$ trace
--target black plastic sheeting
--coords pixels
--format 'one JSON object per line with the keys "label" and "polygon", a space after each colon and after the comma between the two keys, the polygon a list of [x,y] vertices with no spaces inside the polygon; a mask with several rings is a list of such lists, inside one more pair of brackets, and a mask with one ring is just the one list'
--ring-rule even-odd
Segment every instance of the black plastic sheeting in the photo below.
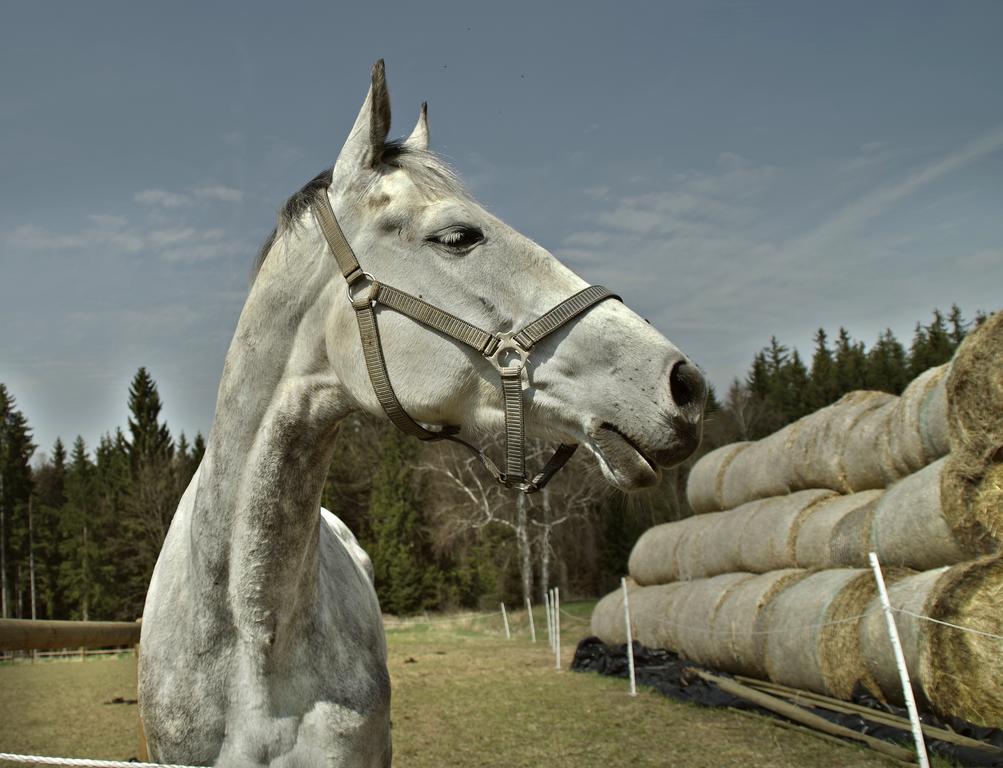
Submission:
{"label": "black plastic sheeting", "polygon": [[[779,715],[738,697],[732,696],[694,673],[693,669],[705,669],[725,678],[731,675],[694,664],[669,651],[646,648],[634,641],[635,678],[638,684],[651,687],[670,698],[703,706],[736,708],[782,719]],[[994,749],[984,750],[962,746],[926,737],[928,753],[943,757],[963,766],[1003,767],[1003,730],[979,727],[958,719],[942,720],[928,713],[921,713],[921,720],[928,725],[951,730],[961,735],[982,741]],[[595,636],[580,641],[571,665],[572,671],[591,672],[628,679],[627,645],[608,646]],[[913,740],[910,731],[873,723],[861,716],[832,712],[820,707],[807,710],[832,722],[861,733],[912,748]],[[885,704],[873,698],[861,687],[854,693],[853,700],[857,704],[907,718],[906,709]]]}

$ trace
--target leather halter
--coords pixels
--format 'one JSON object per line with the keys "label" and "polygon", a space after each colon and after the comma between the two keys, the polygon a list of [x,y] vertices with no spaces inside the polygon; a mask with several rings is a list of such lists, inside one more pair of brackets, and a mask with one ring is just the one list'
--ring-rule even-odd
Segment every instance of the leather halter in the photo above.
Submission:
{"label": "leather halter", "polygon": [[[410,294],[380,282],[362,269],[336,218],[326,193],[321,193],[311,206],[328,244],[348,285],[348,293],[358,323],[367,370],[377,398],[392,423],[405,433],[427,441],[450,440],[472,451],[497,481],[506,487],[532,493],[540,490],[571,457],[578,445],[561,444],[541,471],[531,479],[526,477],[523,381],[527,381],[526,364],[535,344],[605,300],[621,298],[602,286],[590,286],[566,299],[517,332],[489,333]],[[457,436],[458,426],[445,426],[436,430],[427,429],[408,415],[394,393],[385,364],[375,312],[376,305],[383,305],[472,348],[491,362],[500,374],[505,414],[504,472],[481,450]]]}

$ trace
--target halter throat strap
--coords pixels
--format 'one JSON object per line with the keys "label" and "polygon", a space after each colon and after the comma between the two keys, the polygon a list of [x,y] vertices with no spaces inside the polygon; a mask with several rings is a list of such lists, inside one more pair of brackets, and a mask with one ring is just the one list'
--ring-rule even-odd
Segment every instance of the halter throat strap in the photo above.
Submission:
{"label": "halter throat strap", "polygon": [[[365,363],[377,399],[390,420],[401,431],[426,441],[449,440],[473,452],[493,477],[504,486],[530,493],[540,490],[574,453],[578,445],[561,444],[538,474],[526,479],[524,382],[528,384],[526,365],[533,347],[540,341],[605,300],[620,298],[602,286],[590,286],[566,299],[518,331],[492,334],[406,292],[383,283],[363,270],[339,224],[325,191],[312,204],[313,212],[328,245],[348,286],[348,295],[357,319]],[[490,361],[499,373],[504,403],[505,423],[504,470],[500,469],[484,452],[457,435],[459,428],[452,425],[432,430],[415,421],[403,408],[392,387],[384,358],[375,309],[379,305],[386,306],[473,349]]]}

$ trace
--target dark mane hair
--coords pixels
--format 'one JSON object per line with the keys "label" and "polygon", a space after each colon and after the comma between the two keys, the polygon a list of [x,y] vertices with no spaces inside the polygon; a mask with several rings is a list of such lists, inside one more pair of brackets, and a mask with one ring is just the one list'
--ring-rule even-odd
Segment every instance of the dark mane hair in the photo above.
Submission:
{"label": "dark mane hair", "polygon": [[[456,175],[443,159],[431,152],[407,146],[402,139],[385,143],[377,173],[384,173],[394,169],[404,169],[419,187],[432,196],[466,195]],[[316,197],[324,192],[332,182],[333,167],[324,170],[308,182],[285,202],[279,210],[278,223],[265,240],[257,253],[251,272],[252,284],[279,235],[292,226],[305,214]]]}

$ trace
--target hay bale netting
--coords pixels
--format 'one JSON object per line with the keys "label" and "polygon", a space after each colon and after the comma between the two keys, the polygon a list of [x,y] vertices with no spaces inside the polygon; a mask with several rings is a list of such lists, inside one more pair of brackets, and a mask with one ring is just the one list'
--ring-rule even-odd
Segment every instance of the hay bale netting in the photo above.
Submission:
{"label": "hay bale netting", "polygon": [[[926,572],[904,578],[889,586],[889,594],[914,690],[940,715],[958,717],[983,726],[999,728],[1003,722],[1003,638],[1003,558],[991,557]],[[902,702],[902,693],[882,609],[879,600],[872,600],[859,627],[859,641],[869,672],[881,692],[890,700]],[[965,631],[919,618],[915,614],[969,628],[986,634]]]}
{"label": "hay bale netting", "polygon": [[[796,542],[800,528],[817,506],[838,495],[832,490],[813,489],[796,492],[786,496],[764,500],[754,507],[740,530],[736,527],[731,530],[731,541],[736,543],[739,550],[739,569],[751,573],[764,573],[780,569],[797,567]],[[725,542],[716,542],[719,546]]]}
{"label": "hay bale netting", "polygon": [[910,383],[900,397],[864,414],[847,437],[840,452],[839,460],[847,488],[856,491],[883,487],[918,470],[948,452],[946,382],[950,366],[946,364],[926,371]]}
{"label": "hay bale netting", "polygon": [[684,583],[673,594],[671,605],[664,605],[660,630],[656,637],[659,647],[675,651],[688,660],[705,664],[710,663],[714,620],[719,607],[733,591],[756,576],[746,573],[729,573]]}
{"label": "hay bale netting", "polygon": [[[956,563],[967,559],[965,550],[958,542],[944,513],[942,482],[947,464],[947,458],[943,458],[892,485],[883,495],[874,507],[871,528],[870,550],[877,552],[882,563],[923,570]],[[861,557],[866,558],[866,552],[860,552]]]}
{"label": "hay bale netting", "polygon": [[[681,583],[641,587],[628,578],[628,589],[631,612],[631,629],[633,638],[648,647],[660,647],[658,635],[662,628],[662,622],[666,615],[674,609],[672,601]],[[626,643],[626,622],[624,613],[622,588],[617,588],[599,601],[593,610],[591,621],[591,633],[610,646]]]}
{"label": "hay bale netting", "polygon": [[[883,493],[864,504],[855,504],[854,498],[867,493],[847,495],[847,505],[855,507],[839,518],[825,521],[830,524],[828,561],[836,566],[865,567],[868,563],[867,556],[870,551],[876,551],[883,563],[920,570],[954,564],[967,558],[968,554],[958,540],[945,514],[943,480],[947,471],[949,457],[945,457],[898,481]],[[809,563],[806,559],[798,562],[803,567],[812,567],[816,563]],[[805,526],[817,535],[825,531],[815,531],[808,520]],[[821,542],[816,539],[815,556],[819,554]]]}
{"label": "hay bale netting", "polygon": [[[952,453],[892,485],[869,510],[862,511],[856,519],[849,517],[838,525],[831,540],[833,560],[847,564],[864,566],[868,550],[877,552],[882,562],[918,570],[926,570],[997,552],[1003,547],[1003,464],[990,465],[976,483],[968,484],[958,465],[965,463]],[[960,491],[963,486],[971,491],[967,496]]]}
{"label": "hay bale netting", "polygon": [[955,355],[947,384],[947,396],[950,407],[948,429],[952,453],[945,479],[945,515],[968,550],[986,553],[997,551],[1003,541],[1003,413],[1003,312],[997,312],[965,338]]}
{"label": "hay bale netting", "polygon": [[721,484],[724,472],[738,453],[754,443],[750,442],[737,442],[722,447],[710,452],[701,458],[692,468],[687,480],[687,499],[694,512],[701,513],[725,509],[721,495]]}
{"label": "hay bale netting", "polygon": [[800,526],[815,506],[836,495],[834,491],[814,489],[748,503],[733,510],[699,515],[654,527],[643,533],[631,552],[629,567],[630,575],[641,585],[711,577],[723,573],[737,572],[760,573],[795,566],[795,544]]}
{"label": "hay bale netting", "polygon": [[847,485],[842,471],[840,459],[849,434],[864,415],[894,400],[894,396],[878,392],[851,392],[836,403],[806,416],[739,452],[723,473],[721,499],[725,508],[733,508],[752,500],[783,495],[799,489],[826,488],[844,493],[856,490]]}
{"label": "hay bale netting", "polygon": [[738,674],[765,679],[766,671],[764,659],[766,636],[759,628],[759,618],[763,610],[778,593],[805,577],[809,572],[799,569],[786,569],[754,576],[737,584],[720,600],[708,633],[705,663],[715,668]]}
{"label": "hay bale netting", "polygon": [[686,493],[694,511],[702,512],[733,508],[749,501],[811,488],[827,488],[844,494],[879,488],[917,471],[948,452],[949,395],[947,382],[952,363],[929,369],[913,380],[899,398],[883,392],[861,391],[849,393],[834,404],[821,409],[754,443],[733,444],[709,453],[694,466]]}
{"label": "hay bale netting", "polygon": [[849,554],[855,561],[849,562],[841,558],[839,550],[834,550],[832,544],[836,537],[835,533],[840,527],[844,520],[852,515],[860,516],[859,510],[864,510],[864,515],[869,514],[884,491],[878,490],[870,490],[847,495],[837,495],[824,499],[812,508],[799,527],[796,533],[795,550],[795,562],[799,568],[823,569],[851,565],[860,566],[864,564],[856,561],[856,553]]}
{"label": "hay bale netting", "polygon": [[683,578],[679,571],[679,561],[677,556],[680,546],[688,547],[692,545],[690,534],[699,532],[725,513],[711,513],[653,526],[645,531],[634,545],[629,558],[628,569],[631,577],[640,585],[647,585],[669,583]]}
{"label": "hay bale netting", "polygon": [[[848,699],[857,683],[871,684],[859,641],[858,625],[868,605],[876,593],[873,575],[867,569],[834,569],[814,573],[780,592],[769,604],[761,616],[759,624],[766,632],[764,663],[768,677],[775,682]],[[885,577],[890,581],[902,572],[889,571]]]}

